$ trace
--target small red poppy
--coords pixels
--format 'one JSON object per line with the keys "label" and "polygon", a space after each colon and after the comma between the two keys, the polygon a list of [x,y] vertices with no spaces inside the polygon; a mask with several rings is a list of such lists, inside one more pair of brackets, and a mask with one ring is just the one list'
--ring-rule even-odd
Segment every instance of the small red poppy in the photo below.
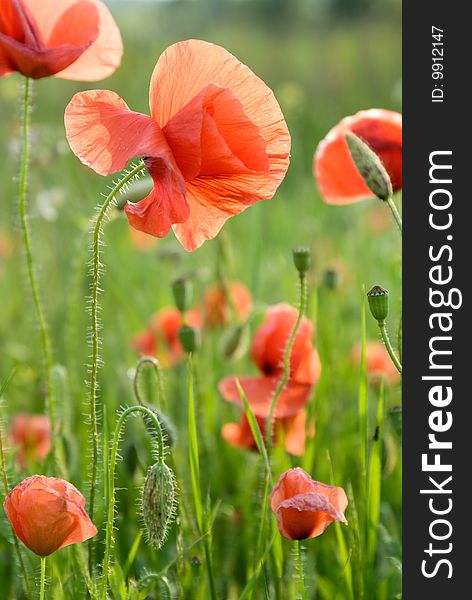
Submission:
{"label": "small red poppy", "polygon": [[244,284],[236,280],[229,285],[230,304],[221,285],[213,285],[206,288],[204,297],[205,307],[205,322],[210,327],[222,327],[228,323],[230,307],[229,304],[233,306],[236,313],[236,317],[241,321],[245,321],[249,316],[252,309],[252,297],[250,292]]}
{"label": "small red poppy", "polygon": [[174,44],[161,55],[152,74],[149,97],[151,116],[133,112],[117,94],[102,89],[75,94],[68,106],[65,115],[66,134],[72,150],[82,162],[103,176],[119,171],[134,157],[143,157],[155,187],[147,197],[136,203],[126,203],[125,210],[130,224],[137,229],[158,237],[165,237],[171,228],[186,250],[193,251],[207,239],[215,237],[227,219],[260,200],[272,198],[284,177],[289,164],[290,136],[281,111],[272,91],[249,69],[223,48],[203,41],[189,40]]}
{"label": "small red poppy", "polygon": [[[366,343],[366,370],[373,384],[378,385],[383,378],[387,383],[392,385],[400,381],[400,375],[392,362],[384,345],[382,342],[369,342]],[[361,344],[354,345],[351,355],[352,362],[359,366],[361,359]]]}
{"label": "small red poppy", "polygon": [[35,475],[22,481],[8,494],[4,502],[4,509],[15,533],[26,546],[39,556],[47,556],[56,551],[69,545],[82,542],[96,535],[97,529],[90,519],[85,510],[85,497],[70,483],[61,479],[39,475]]}
{"label": "small red poppy", "polygon": [[[251,350],[253,359],[262,373],[260,377],[233,376],[223,379],[219,385],[220,392],[227,401],[241,405],[241,401],[236,381],[238,379],[262,431],[264,431],[270,408],[271,402],[283,372],[283,356],[289,337],[297,319],[298,311],[285,302],[271,307],[267,311],[266,320],[254,336]],[[321,369],[318,353],[312,345],[313,326],[308,319],[304,316],[296,335],[290,358],[290,377],[277,402],[275,410],[275,435],[281,427],[286,433],[285,443],[287,451],[293,454],[302,454],[304,450],[306,416],[300,416],[320,375]],[[223,427],[222,436],[233,445],[255,449],[255,444],[244,417],[241,424],[231,423]]]}
{"label": "small red poppy", "polygon": [[284,537],[291,540],[302,540],[316,537],[322,534],[331,523],[337,521],[348,524],[344,514],[348,501],[345,493],[342,488],[328,485],[315,481],[301,468],[294,468],[283,473],[271,494],[270,500],[272,511],[275,513],[279,530]]}
{"label": "small red poppy", "polygon": [[14,418],[11,425],[11,436],[13,445],[18,448],[18,452],[16,456],[17,461],[21,468],[25,467],[26,463],[44,459],[49,453],[51,446],[51,439],[50,422],[49,417],[42,415],[17,414]]}
{"label": "small red poppy", "polygon": [[402,188],[402,117],[399,113],[382,109],[369,109],[345,118],[336,125],[319,144],[314,157],[313,170],[321,195],[327,203],[340,205],[353,203],[365,199],[374,197],[372,193],[359,173],[350,154],[345,138],[345,134],[350,131],[359,137],[378,155],[390,177],[394,192]]}
{"label": "small red poppy", "polygon": [[0,77],[17,71],[30,78],[40,78],[54,75],[61,78],[82,81],[94,81],[103,79],[113,73],[120,64],[123,51],[122,41],[119,30],[111,14],[105,4],[99,0],[0,0]]}

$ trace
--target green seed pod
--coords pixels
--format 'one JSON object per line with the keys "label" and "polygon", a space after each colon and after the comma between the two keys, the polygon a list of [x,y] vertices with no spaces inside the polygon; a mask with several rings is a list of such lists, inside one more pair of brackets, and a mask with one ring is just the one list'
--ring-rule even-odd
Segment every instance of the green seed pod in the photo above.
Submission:
{"label": "green seed pod", "polygon": [[177,505],[177,486],[173,472],[165,463],[156,463],[148,471],[145,481],[142,496],[142,511],[144,523],[151,543],[157,548],[160,549],[166,540],[170,524],[174,521]]}
{"label": "green seed pod", "polygon": [[293,256],[294,264],[296,268],[300,274],[305,274],[309,270],[311,261],[311,257],[309,248],[300,246],[293,248]]}
{"label": "green seed pod", "polygon": [[236,360],[242,357],[247,350],[249,343],[249,329],[247,323],[234,326],[228,329],[222,336],[220,350],[223,358],[228,359]]}
{"label": "green seed pod", "polygon": [[378,199],[385,200],[392,196],[393,192],[390,178],[380,159],[370,147],[357,136],[349,131],[345,137],[352,158],[360,174],[368,187]]}
{"label": "green seed pod", "polygon": [[191,303],[192,293],[192,286],[190,281],[183,277],[175,280],[172,284],[172,290],[175,304],[178,309],[181,313],[185,313],[189,307]]}
{"label": "green seed pod", "polygon": [[372,315],[376,320],[381,322],[385,321],[388,315],[389,303],[389,295],[388,291],[377,285],[368,292],[367,296],[370,310]]}
{"label": "green seed pod", "polygon": [[180,342],[182,346],[186,352],[191,353],[195,352],[198,348],[199,344],[199,334],[197,329],[187,325],[183,325],[180,329],[178,334]]}
{"label": "green seed pod", "polygon": [[339,272],[335,269],[331,268],[327,268],[323,275],[323,283],[326,288],[330,290],[335,290],[339,288],[341,283],[341,276]]}

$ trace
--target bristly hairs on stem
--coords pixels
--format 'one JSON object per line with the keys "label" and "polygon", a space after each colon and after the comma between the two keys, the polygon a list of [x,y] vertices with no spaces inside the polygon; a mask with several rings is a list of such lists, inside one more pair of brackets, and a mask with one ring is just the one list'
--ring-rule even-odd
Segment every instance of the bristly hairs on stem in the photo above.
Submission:
{"label": "bristly hairs on stem", "polygon": [[[5,458],[3,442],[3,431],[5,423],[3,416],[3,396],[15,374],[14,369],[0,386],[0,460],[1,474],[4,491],[5,496],[9,494],[10,488],[6,463]],[[19,544],[18,539],[11,526],[13,542],[17,561],[23,577],[23,582],[28,599],[33,600],[33,594],[30,585],[30,578],[28,574],[23,556]]]}
{"label": "bristly hairs on stem", "polygon": [[[136,164],[132,163],[128,168],[123,171],[122,175],[118,181],[113,181],[113,187],[109,187],[110,191],[97,211],[97,214],[92,224],[92,255],[90,263],[91,287],[91,293],[88,301],[89,305],[90,323],[88,338],[91,354],[88,369],[89,376],[88,415],[90,423],[91,469],[90,474],[89,515],[93,522],[94,516],[94,505],[98,471],[99,446],[98,441],[98,416],[97,405],[98,383],[98,372],[101,365],[101,359],[99,353],[101,345],[99,316],[100,308],[99,304],[100,284],[100,278],[103,273],[103,266],[100,261],[100,250],[103,244],[102,240],[103,230],[103,221],[107,218],[109,209],[115,202],[116,195],[145,173],[145,164],[141,161]],[[92,539],[89,546],[89,570],[92,575],[94,557],[94,543]]]}

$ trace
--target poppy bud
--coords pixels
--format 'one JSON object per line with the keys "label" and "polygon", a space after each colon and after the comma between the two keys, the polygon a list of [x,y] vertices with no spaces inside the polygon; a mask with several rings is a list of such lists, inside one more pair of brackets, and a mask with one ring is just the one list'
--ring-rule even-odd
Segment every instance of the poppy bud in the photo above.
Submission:
{"label": "poppy bud", "polygon": [[172,284],[172,290],[175,304],[178,309],[182,314],[186,312],[191,302],[192,292],[192,287],[190,281],[187,279],[182,277],[175,280]]}
{"label": "poppy bud", "polygon": [[334,290],[340,287],[341,279],[340,272],[333,268],[329,268],[324,271],[323,277],[323,283],[326,288],[330,290]]}
{"label": "poppy bud", "polygon": [[393,193],[391,180],[379,157],[371,150],[369,146],[353,133],[348,132],[345,136],[349,151],[359,173],[362,177],[365,183],[375,196],[382,200],[387,200]]}
{"label": "poppy bud", "polygon": [[247,324],[243,324],[237,325],[231,328],[223,335],[221,343],[221,354],[226,359],[232,359],[236,360],[242,356],[246,351],[249,344],[249,332]]}
{"label": "poppy bud", "polygon": [[293,256],[294,264],[296,268],[301,275],[306,273],[310,267],[311,259],[310,251],[308,247],[301,246],[293,248]]}
{"label": "poppy bud", "polygon": [[370,310],[372,315],[376,320],[381,322],[385,321],[388,315],[388,298],[389,294],[388,291],[377,285],[376,285],[368,292],[367,296]]}
{"label": "poppy bud", "polygon": [[169,527],[175,516],[177,501],[177,486],[173,472],[165,463],[156,463],[149,470],[144,485],[142,496],[142,511],[144,523],[148,533],[150,540],[155,547],[159,549],[164,543],[167,536]]}
{"label": "poppy bud", "polygon": [[187,325],[183,325],[179,330],[179,340],[183,348],[186,352],[191,353],[195,352],[198,348],[199,344],[199,337],[197,329]]}

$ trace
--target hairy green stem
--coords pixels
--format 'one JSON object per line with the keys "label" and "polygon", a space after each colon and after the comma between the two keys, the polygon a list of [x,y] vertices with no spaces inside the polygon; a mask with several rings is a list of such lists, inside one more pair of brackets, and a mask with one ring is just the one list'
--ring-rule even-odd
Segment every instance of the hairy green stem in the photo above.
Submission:
{"label": "hairy green stem", "polygon": [[390,196],[389,196],[386,201],[390,209],[399,229],[399,230],[402,235],[402,219],[397,208],[395,203],[392,197]]}
{"label": "hairy green stem", "polygon": [[[93,521],[94,515],[94,504],[98,470],[98,443],[97,400],[100,340],[99,335],[99,324],[98,315],[99,309],[98,298],[99,294],[101,230],[103,221],[110,206],[119,192],[123,188],[141,173],[145,163],[141,162],[128,171],[122,179],[113,187],[100,208],[93,228],[92,267],[92,281],[90,314],[91,356],[89,390],[90,443],[92,452],[89,500],[89,516]],[[92,573],[93,557],[92,550],[89,556],[89,569]],[[90,545],[91,551],[94,543],[91,539]]]}
{"label": "hairy green stem", "polygon": [[305,600],[306,596],[305,587],[304,566],[303,561],[303,550],[301,540],[296,540],[297,554],[298,579],[298,589],[297,600]]}
{"label": "hairy green stem", "polygon": [[46,569],[46,557],[41,557],[41,565],[40,586],[40,593],[39,600],[44,600],[45,596],[45,591]]}
{"label": "hairy green stem", "polygon": [[298,316],[285,348],[283,366],[283,374],[272,398],[266,425],[266,445],[269,457],[271,453],[275,413],[278,400],[289,379],[290,373],[290,360],[292,348],[300,325],[306,309],[307,301],[307,285],[305,273],[300,273],[300,299]]}
{"label": "hairy green stem", "polygon": [[[36,315],[37,324],[39,329],[44,363],[46,373],[47,395],[47,410],[50,421],[50,426],[53,437],[56,433],[55,414],[55,404],[53,378],[53,358],[47,323],[42,304],[34,261],[27,212],[27,191],[29,156],[29,139],[31,104],[31,95],[32,83],[31,79],[26,77],[24,81],[24,89],[22,119],[22,151],[19,184],[19,203],[20,219],[29,283]],[[56,444],[52,444],[53,452],[56,460]]]}
{"label": "hairy green stem", "polygon": [[164,401],[164,395],[163,380],[161,368],[159,361],[155,358],[151,356],[142,356],[138,362],[136,368],[133,383],[134,394],[137,401],[140,405],[144,406],[145,404],[140,390],[139,383],[140,374],[143,367],[148,366],[152,367],[155,374],[157,382],[158,402],[159,407],[161,407]]}
{"label": "hairy green stem", "polygon": [[121,437],[121,431],[128,416],[134,413],[140,412],[147,416],[152,422],[155,427],[157,435],[153,440],[156,463],[163,464],[165,455],[165,449],[162,431],[159,421],[154,413],[149,409],[143,406],[132,406],[123,411],[118,420],[113,437],[108,474],[108,505],[105,540],[105,549],[102,567],[102,579],[100,596],[101,600],[105,600],[107,593],[110,560],[113,549],[113,533],[115,502],[115,475],[119,444]]}
{"label": "hairy green stem", "polygon": [[382,338],[388,353],[394,365],[399,373],[402,374],[402,366],[397,357],[394,351],[389,338],[387,330],[385,321],[378,321],[378,323]]}

